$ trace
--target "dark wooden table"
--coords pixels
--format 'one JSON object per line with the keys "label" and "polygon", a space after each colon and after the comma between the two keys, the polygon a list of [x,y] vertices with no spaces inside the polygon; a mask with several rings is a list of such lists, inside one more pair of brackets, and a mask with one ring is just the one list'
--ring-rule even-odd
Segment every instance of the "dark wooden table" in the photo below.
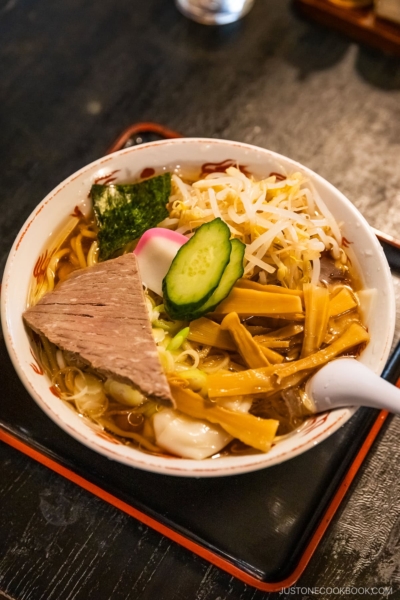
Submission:
{"label": "dark wooden table", "polygon": [[[337,34],[301,19],[286,0],[256,0],[253,10],[242,22],[220,28],[209,28],[189,22],[176,11],[172,0],[66,0],[62,1],[0,0],[0,153],[1,157],[0,268],[2,272],[13,239],[35,205],[62,179],[102,154],[124,127],[139,120],[158,121],[190,136],[222,137],[254,143],[288,155],[308,165],[339,187],[377,228],[400,237],[400,60],[355,44]],[[264,598],[299,598],[371,597],[371,589],[388,585],[390,598],[400,598],[400,488],[400,418],[388,422],[302,578],[297,593],[267,594],[254,590],[5,445],[0,443],[0,597],[22,600],[260,600]],[[400,278],[393,277],[400,309]],[[373,593],[373,598],[388,598],[381,589]],[[351,597],[337,590],[353,586]],[[369,587],[369,594],[359,590],[354,596],[354,587]]]}

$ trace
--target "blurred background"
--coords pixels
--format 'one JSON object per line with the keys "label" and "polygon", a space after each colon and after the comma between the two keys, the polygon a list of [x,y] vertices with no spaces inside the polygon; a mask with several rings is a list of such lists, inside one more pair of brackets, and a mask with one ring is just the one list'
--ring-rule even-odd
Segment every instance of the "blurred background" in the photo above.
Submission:
{"label": "blurred background", "polygon": [[308,165],[340,188],[361,209],[372,204],[371,217],[375,226],[381,229],[386,218],[379,209],[383,199],[392,216],[392,234],[400,225],[400,171],[396,165],[400,154],[400,59],[356,43],[349,38],[301,17],[290,0],[257,0],[248,15],[236,23],[219,27],[202,26],[179,14],[172,0],[101,0],[68,0],[59,4],[48,0],[0,0],[0,95],[0,152],[3,177],[3,210],[17,202],[20,208],[0,231],[0,254],[2,262],[24,218],[57,183],[80,167],[100,156],[123,128],[136,121],[157,121],[189,136],[222,137],[254,143],[288,155]]}

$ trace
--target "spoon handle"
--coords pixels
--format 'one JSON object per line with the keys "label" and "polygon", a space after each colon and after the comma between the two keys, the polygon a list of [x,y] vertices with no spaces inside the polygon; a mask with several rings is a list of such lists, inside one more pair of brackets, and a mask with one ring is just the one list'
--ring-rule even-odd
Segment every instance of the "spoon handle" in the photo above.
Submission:
{"label": "spoon handle", "polygon": [[308,382],[306,388],[307,396],[314,401],[315,412],[320,412],[346,406],[364,406],[387,410],[395,414],[400,414],[400,389],[389,383],[358,361],[351,358],[340,358],[329,363],[317,372]]}

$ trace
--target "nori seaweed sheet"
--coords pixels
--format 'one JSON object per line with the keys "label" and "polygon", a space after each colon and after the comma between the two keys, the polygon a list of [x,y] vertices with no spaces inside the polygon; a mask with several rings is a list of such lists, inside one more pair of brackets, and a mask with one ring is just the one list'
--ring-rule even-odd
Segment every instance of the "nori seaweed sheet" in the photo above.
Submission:
{"label": "nori seaweed sheet", "polygon": [[137,239],[147,230],[155,226],[168,216],[167,204],[171,193],[171,173],[166,173],[134,184],[92,185],[90,193],[99,231],[98,235],[100,254],[100,259],[105,260],[109,258],[126,244]]}

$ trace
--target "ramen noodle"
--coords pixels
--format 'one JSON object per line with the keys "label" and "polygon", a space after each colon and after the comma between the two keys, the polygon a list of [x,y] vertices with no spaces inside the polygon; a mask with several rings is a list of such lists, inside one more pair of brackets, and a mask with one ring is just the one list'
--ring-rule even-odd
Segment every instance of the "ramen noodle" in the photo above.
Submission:
{"label": "ramen noodle", "polygon": [[[340,227],[311,183],[300,173],[281,175],[276,173],[258,181],[234,166],[222,172],[212,172],[193,182],[173,173],[166,217],[157,225],[176,231],[190,239],[200,226],[221,219],[229,229],[231,240],[239,240],[244,246],[243,273],[227,296],[210,312],[189,320],[170,317],[163,297],[148,289],[144,290],[148,316],[161,365],[167,377],[176,406],[172,408],[115,378],[99,373],[78,356],[54,345],[43,335],[32,334],[33,348],[38,361],[51,381],[51,390],[82,415],[122,441],[146,451],[192,458],[265,451],[280,439],[298,428],[312,412],[312,405],[305,393],[305,381],[323,364],[341,355],[357,356],[368,341],[368,333],[363,325],[358,294],[360,286],[348,255],[348,242],[342,235]],[[99,220],[93,214],[83,215],[77,207],[54,242],[37,261],[28,306],[34,306],[78,270],[90,268],[99,262]],[[132,252],[138,240],[132,239],[112,256]],[[202,450],[193,449],[194,440],[204,434]]]}

